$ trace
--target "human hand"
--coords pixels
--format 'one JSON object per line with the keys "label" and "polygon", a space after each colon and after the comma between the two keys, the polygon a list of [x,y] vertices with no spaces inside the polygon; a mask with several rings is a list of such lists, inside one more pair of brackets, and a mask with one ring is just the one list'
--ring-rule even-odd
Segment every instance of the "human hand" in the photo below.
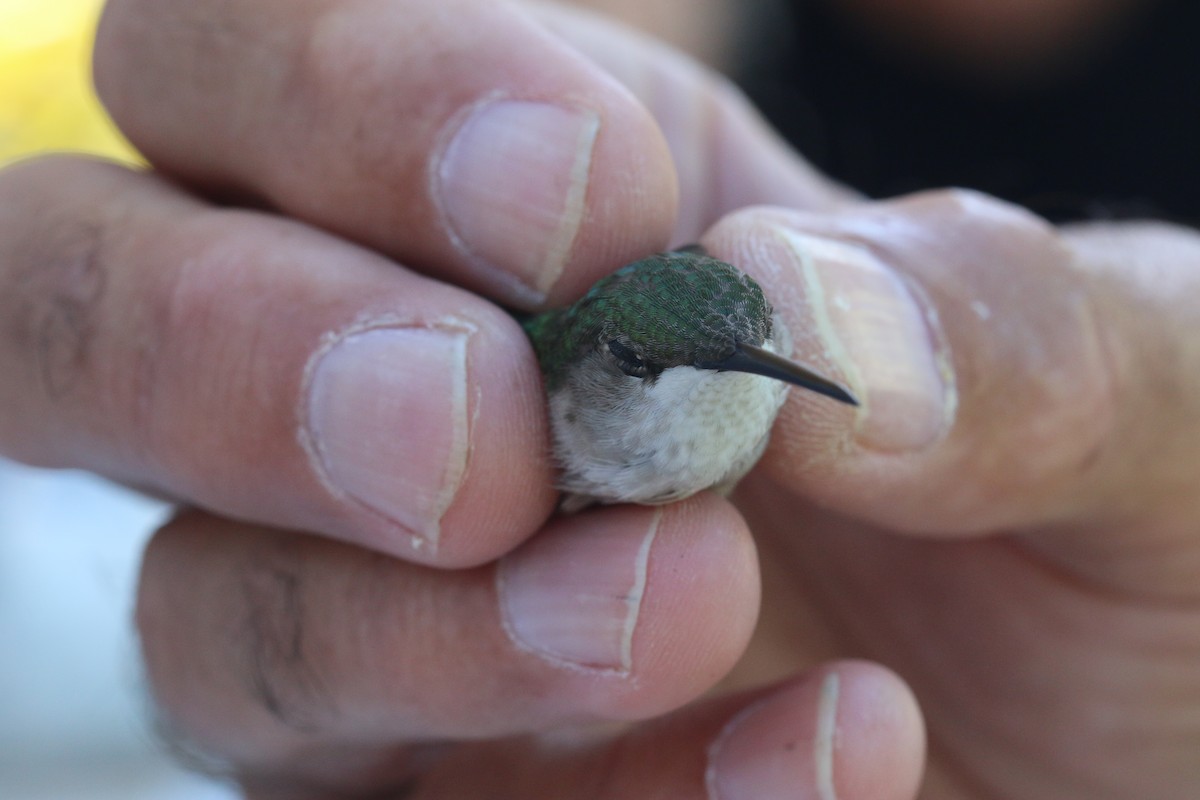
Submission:
{"label": "human hand", "polygon": [[[784,764],[780,777],[838,788],[838,797],[910,797],[920,761],[919,722],[902,686],[886,672],[866,664],[826,661],[780,687],[715,700],[609,738],[542,736],[432,748],[430,743],[539,731],[569,722],[642,718],[679,705],[704,690],[740,654],[754,618],[759,573],[745,527],[729,507],[714,498],[701,498],[657,512],[644,509],[611,509],[570,520],[558,520],[497,566],[451,571],[436,569],[484,563],[536,532],[551,503],[549,467],[539,455],[546,436],[541,421],[527,416],[541,399],[528,353],[508,322],[483,302],[417,277],[360,250],[301,227],[242,212],[211,210],[160,185],[99,181],[94,192],[78,198],[82,179],[111,173],[75,164],[31,165],[9,174],[0,188],[23,200],[3,207],[30,210],[12,214],[0,239],[18,253],[32,252],[40,258],[4,259],[12,264],[61,263],[79,267],[81,272],[27,286],[22,294],[41,337],[14,338],[3,357],[40,378],[40,395],[9,389],[0,408],[15,410],[0,438],[5,448],[36,461],[87,466],[185,498],[229,515],[279,526],[323,531],[351,543],[346,546],[192,512],[160,534],[147,559],[142,590],[141,617],[152,681],[173,722],[205,751],[230,760],[256,796],[324,796],[370,790],[420,775],[415,795],[433,797],[495,795],[575,796],[582,786],[602,796],[703,796],[707,764],[710,789],[732,798],[738,782]],[[468,436],[471,469],[441,515],[435,551],[425,538],[412,539],[413,521],[432,506],[419,488],[402,483],[393,493],[406,524],[388,524],[314,478],[302,447],[294,445],[296,410],[304,379],[304,367],[332,322],[357,319],[352,310],[422,313],[439,300],[449,305],[443,311],[481,326],[469,335],[468,397],[476,399]],[[215,121],[235,120],[234,131],[211,131],[217,149],[204,153],[186,134],[197,127],[197,113],[185,114],[190,95],[172,93],[168,59],[132,71],[162,84],[163,95],[134,101],[134,107],[152,108],[182,130],[163,132],[162,152],[152,153],[153,119],[137,139],[156,161],[196,187],[252,197],[387,253],[411,265],[515,304],[533,297],[507,278],[475,274],[487,260],[467,259],[451,245],[421,241],[430,231],[417,224],[407,233],[420,241],[413,247],[394,228],[409,219],[433,224],[432,237],[447,237],[428,208],[412,217],[399,212],[422,205],[408,196],[386,202],[363,200],[352,214],[346,206],[371,188],[386,196],[401,185],[383,169],[331,181],[326,171],[342,167],[321,157],[326,147],[286,148],[273,127],[254,135],[252,109],[274,112],[267,102],[272,92],[236,101],[241,114],[225,114],[219,100],[232,84],[215,78],[198,107]],[[836,207],[842,197],[796,162],[784,162],[782,150],[736,111],[736,102],[692,74],[679,74],[677,62],[653,61],[664,86],[696,88],[684,109],[713,108],[709,125],[674,124],[666,111],[678,95],[661,95],[648,103],[673,141],[684,202],[697,204],[693,220],[685,212],[679,229],[684,237],[719,214],[748,202],[779,202],[825,211]],[[881,487],[910,488],[924,476],[945,485],[928,484],[924,498],[937,487],[970,486],[972,482],[934,471],[914,456],[907,468],[897,456],[879,457],[839,438],[846,421],[805,417],[795,393],[778,430],[781,439],[740,499],[744,503],[765,499],[811,519],[819,516],[801,496],[855,512]],[[782,542],[803,546],[808,535],[780,535],[795,528],[769,518],[758,504],[746,508],[766,554],[767,624],[739,675],[744,679],[774,676],[836,654],[867,651],[833,605],[794,601],[795,553],[781,552]],[[598,596],[625,593],[619,602],[598,603],[588,621],[574,616],[581,635],[558,640],[559,651],[547,659],[520,637],[532,630],[512,616],[522,605],[510,591],[526,575],[553,575],[572,559],[593,567],[560,577],[559,598],[591,577]],[[778,237],[762,227],[779,212],[752,212],[730,218],[707,239],[711,247],[758,274],[796,329],[813,330],[803,306],[803,281],[786,273],[787,253],[764,257]],[[857,430],[875,447],[912,446],[929,427],[928,403],[905,396],[904,385],[914,374],[886,379],[875,373],[857,383],[871,395],[870,416]],[[288,28],[277,20],[261,28],[238,29],[219,13],[205,21],[205,6],[192,5],[197,25],[164,24],[174,12],[152,12],[140,9],[138,24],[182,35],[164,46],[173,60],[214,43],[209,36],[187,48],[188,34],[225,30],[216,42],[229,48],[205,60],[227,65],[232,74],[260,75],[232,57],[244,41],[260,46],[268,27],[286,43]],[[628,254],[612,252],[591,262],[591,252],[578,247],[595,220],[585,214],[556,284],[550,287],[551,303],[567,298]],[[48,235],[60,229],[32,224],[46,220],[87,222],[64,232],[96,230],[95,197],[122,197],[115,219],[104,230],[120,231],[125,248],[107,248],[100,260],[71,255],[94,252],[76,237]],[[961,404],[951,434],[923,452],[964,453],[976,452],[955,437],[962,429],[972,396],[965,364],[975,364],[971,337],[956,343],[957,326],[942,322],[955,361]],[[632,231],[643,231],[642,252],[661,246],[669,216],[658,217],[649,201],[625,217],[595,225],[625,234],[595,234],[618,251]],[[943,211],[927,216],[968,234],[980,226],[1003,241],[1013,233],[1009,215],[961,214],[956,201],[934,201]],[[953,739],[962,720],[938,707],[929,712],[936,743],[932,796],[950,796],[939,730]],[[437,436],[430,442],[399,442],[393,463],[369,475],[420,475],[403,465],[423,462],[414,453],[437,452]],[[602,27],[574,27],[564,17],[551,23],[585,50],[602,39],[601,57],[615,52]],[[338,93],[300,93],[295,107],[261,116],[292,118],[306,105],[319,107]],[[70,345],[81,326],[102,334],[102,357]],[[153,267],[180,263],[183,252],[192,278],[183,292],[171,291],[178,269],[163,277]],[[968,752],[966,764],[1013,768],[1004,749],[979,746],[994,763]],[[132,395],[141,402],[127,404],[101,387],[121,386],[121,375],[143,375]],[[977,635],[941,648],[942,641],[915,655],[971,654],[966,644],[986,643]],[[287,134],[321,139],[328,109]],[[377,94],[356,100],[359,108],[375,108],[382,90],[396,86],[367,69]],[[596,159],[585,199],[589,211],[605,191],[594,186],[606,176]],[[862,595],[845,621],[870,624],[871,594]],[[291,195],[286,190],[287,166],[304,164],[292,177],[321,176]],[[1003,721],[1007,709],[983,696],[980,722]],[[257,393],[241,405],[215,392],[253,384]],[[189,156],[234,165],[187,175]],[[153,441],[141,440],[147,405],[158,408]],[[176,333],[179,354],[155,352],[150,342],[172,340],[158,330]],[[994,312],[991,294],[976,292],[971,313]],[[585,655],[591,670],[563,667],[563,654]],[[145,396],[145,386],[172,387],[172,377],[179,383],[166,399]],[[1002,339],[1001,355],[1017,353],[1032,340]],[[902,252],[930,256],[919,239],[896,244]],[[914,213],[907,206],[883,209],[882,218],[903,220]],[[197,440],[198,430],[234,428],[214,441]],[[214,320],[188,342],[188,319]],[[953,546],[940,543],[950,566],[939,574],[947,580],[954,575]],[[392,122],[383,138],[400,145],[404,126]],[[816,216],[801,223],[839,226],[845,218]],[[845,640],[824,646],[817,635],[832,629]],[[334,138],[326,146],[340,158],[353,151]],[[516,495],[529,501],[519,507],[497,503],[495,498]],[[230,286],[209,286],[212,276],[237,276]],[[872,654],[892,660],[894,648],[868,641],[878,648]],[[981,361],[976,383],[994,373],[982,374],[1001,358]],[[835,581],[849,555],[820,577]],[[149,319],[120,319],[125,309],[140,309]],[[390,552],[396,559],[373,556],[353,544]],[[421,165],[436,156],[427,148],[410,159]],[[267,175],[255,171],[275,156],[280,164]],[[944,254],[929,268],[950,270],[950,259]],[[796,653],[796,625],[805,625],[801,651]],[[116,292],[97,314],[81,313]],[[447,396],[446,386],[425,386],[429,395]],[[375,395],[391,397],[404,388],[393,384]],[[155,288],[158,277],[161,294],[140,294],[135,287]],[[166,305],[169,328],[154,328]],[[645,569],[641,597],[629,595]],[[65,373],[70,391],[51,390]],[[923,663],[915,665],[918,676],[937,675]],[[1033,727],[1043,720],[1025,715],[1016,721]],[[409,327],[440,317],[410,316]],[[118,356],[140,341],[134,360]],[[897,410],[927,412],[914,422]],[[56,184],[68,179],[77,181],[70,194]],[[921,529],[920,521],[900,516],[906,527]],[[601,202],[596,208],[620,215],[621,209]],[[787,582],[776,580],[776,570],[794,572]],[[951,241],[935,229],[930,236],[934,243]],[[307,214],[300,204],[310,202],[324,207]],[[267,65],[279,51],[257,52]],[[970,530],[981,534],[989,517],[985,516]],[[885,541],[910,546],[915,542],[890,536]],[[397,437],[414,427],[393,423]],[[485,59],[479,74],[495,79]],[[795,454],[812,453],[826,468]],[[967,730],[961,738],[971,745],[977,731]],[[247,146],[253,151],[242,160],[234,151]],[[507,274],[523,274],[520,258]],[[630,38],[630,53],[647,52]],[[478,56],[478,39],[463,50]],[[203,396],[196,386],[214,387],[213,395]],[[1038,652],[1031,648],[1011,653],[1012,658]],[[302,81],[288,84],[293,91],[309,88]],[[127,128],[137,128],[131,120],[116,110]],[[778,224],[793,226],[797,220],[787,215]],[[33,249],[33,242],[48,243],[49,251]],[[131,74],[120,85],[137,87]],[[163,39],[146,34],[142,45]],[[632,178],[653,181],[654,175],[643,173]],[[75,279],[103,274],[105,281]],[[166,363],[167,376],[151,368]],[[999,260],[1009,267],[1008,254],[998,253]],[[371,68],[387,67],[372,56]],[[94,262],[114,267],[96,272]],[[889,379],[900,388],[889,396]],[[541,603],[555,597],[552,585]],[[754,796],[768,796],[760,783]],[[647,143],[632,137],[634,149]],[[499,486],[471,483],[498,480]],[[425,174],[411,167],[402,174]],[[427,246],[435,257],[421,257]]]}
{"label": "human hand", "polygon": [[[666,245],[677,214],[674,165],[653,118],[619,85],[517,8],[495,3],[124,2],[110,5],[98,45],[98,84],[116,118],[157,169],[147,174],[71,157],[28,162],[0,173],[0,373],[0,450],[32,464],[86,468],[194,506],[159,533],[146,555],[138,608],[149,681],[172,732],[261,797],[372,795],[415,779],[426,794],[571,796],[600,782],[615,796],[703,794],[706,751],[730,720],[749,705],[780,710],[802,750],[834,755],[865,793],[881,782],[911,784],[919,761],[919,724],[908,693],[889,672],[869,665],[837,665],[844,716],[830,716],[824,674],[710,703],[612,737],[591,739],[561,730],[658,716],[703,694],[741,655],[758,611],[759,576],[749,531],[731,506],[711,496],[666,509],[617,508],[547,523],[554,501],[539,377],[525,336],[501,309],[451,282],[515,307],[564,301],[611,267]],[[688,216],[705,221],[752,198],[794,203],[838,197],[750,119],[744,108],[685,69],[686,109],[705,109],[709,124],[664,123],[685,163]],[[724,762],[718,777],[755,760],[753,751]],[[784,195],[750,190],[783,176]]]}
{"label": "human hand", "polygon": [[759,208],[728,217],[705,240],[712,251],[753,271],[798,336],[798,347],[811,364],[848,381],[864,404],[859,416],[794,391],[757,472],[742,485],[736,501],[753,529],[764,573],[763,619],[733,684],[758,683],[836,658],[861,657],[887,664],[911,683],[929,728],[929,766],[922,798],[1190,798],[1200,793],[1200,605],[1199,472],[1200,454],[1200,233],[1167,225],[1101,223],[1055,230],[1030,215],[980,195],[933,193],[826,215]]}
{"label": "human hand", "polygon": [[[790,326],[802,359],[850,382],[866,404],[858,414],[803,392],[792,392],[763,462],[734,498],[755,534],[764,580],[762,617],[756,637],[726,687],[752,686],[798,674],[837,674],[836,659],[862,657],[894,667],[916,690],[930,733],[929,763],[922,798],[1192,798],[1200,789],[1196,744],[1200,734],[1200,612],[1195,610],[1200,574],[1197,485],[1200,475],[1200,342],[1200,233],[1157,223],[1098,223],[1055,229],[1027,213],[981,195],[948,191],[857,207],[830,190],[825,200],[797,196],[790,204],[807,212],[754,207],[728,217],[702,238],[712,252],[754,273]],[[613,39],[574,35],[592,56],[622,78],[662,120],[677,118],[654,102],[664,96]],[[779,172],[775,181],[743,183],[745,204],[820,185],[807,174]],[[859,789],[835,782],[840,798]]]}

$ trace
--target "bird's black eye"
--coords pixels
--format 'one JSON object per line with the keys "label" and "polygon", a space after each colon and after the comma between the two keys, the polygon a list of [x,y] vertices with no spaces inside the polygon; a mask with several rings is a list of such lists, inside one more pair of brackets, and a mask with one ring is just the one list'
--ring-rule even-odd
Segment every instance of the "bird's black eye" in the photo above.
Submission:
{"label": "bird's black eye", "polygon": [[617,365],[624,373],[633,377],[645,377],[649,372],[647,365],[632,349],[615,340],[608,341],[608,349],[616,361]]}

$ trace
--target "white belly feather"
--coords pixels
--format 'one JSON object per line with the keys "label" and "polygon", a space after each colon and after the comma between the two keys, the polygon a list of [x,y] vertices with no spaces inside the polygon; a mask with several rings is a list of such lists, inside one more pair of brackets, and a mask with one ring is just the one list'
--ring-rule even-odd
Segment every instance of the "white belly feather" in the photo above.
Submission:
{"label": "white belly feather", "polygon": [[550,408],[555,434],[555,452],[564,472],[562,489],[572,494],[584,496],[568,502],[567,507],[583,507],[589,499],[657,504],[679,499],[707,488],[728,486],[740,479],[761,456],[772,424],[786,396],[788,385],[778,380],[737,372],[718,372],[683,366],[664,370],[653,383],[628,377],[615,391],[579,380],[551,397]]}

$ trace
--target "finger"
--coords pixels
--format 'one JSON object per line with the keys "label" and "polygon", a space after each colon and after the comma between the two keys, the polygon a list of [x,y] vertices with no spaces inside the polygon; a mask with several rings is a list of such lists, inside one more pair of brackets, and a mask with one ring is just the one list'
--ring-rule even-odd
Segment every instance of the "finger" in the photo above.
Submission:
{"label": "finger", "polygon": [[378,256],[302,226],[254,213],[212,210],[153,177],[83,160],[59,159],[25,164],[0,176],[0,351],[0,453],[39,465],[85,468],[232,516],[329,534],[391,553],[446,566],[496,558],[538,528],[554,504],[539,373],[523,333],[508,315],[471,294],[419,277]]}
{"label": "finger", "polygon": [[509,303],[529,305],[576,296],[598,276],[665,244],[676,210],[675,176],[661,135],[645,110],[611,78],[552,36],[513,3],[477,0],[431,3],[414,0],[264,0],[250,6],[229,0],[119,0],[109,4],[98,35],[96,70],[99,93],[130,140],[157,166],[200,186],[254,193],[290,214]]}
{"label": "finger", "polygon": [[639,719],[674,709],[711,687],[736,661],[748,641],[758,611],[758,572],[749,532],[729,504],[711,495],[662,509],[611,508],[559,520],[497,565],[457,571],[432,570],[315,537],[252,528],[195,513],[176,519],[154,538],[145,557],[138,600],[138,621],[149,679],[169,721],[201,749],[259,771],[304,771],[308,764],[335,771],[343,756],[429,740],[488,737],[539,730],[572,721]]}
{"label": "finger", "polygon": [[579,9],[542,4],[536,7],[539,20],[627,87],[651,113],[666,137],[679,177],[679,210],[674,237],[676,243],[693,242],[722,216],[748,205],[769,204],[815,211],[831,210],[854,199],[854,194],[813,169],[763,119],[736,87],[723,77],[649,36]]}
{"label": "finger", "polygon": [[[775,431],[766,466],[772,478],[865,520],[926,533],[979,532],[1086,520],[1101,523],[1159,518],[1164,472],[1174,472],[1173,492],[1195,494],[1196,473],[1181,470],[1183,449],[1196,459],[1196,395],[1173,390],[1196,374],[1184,331],[1194,324],[1194,303],[1196,276],[1182,250],[1152,263],[1174,301],[1132,274],[1119,281],[1098,276],[1076,236],[1065,239],[1033,216],[979,195],[953,192],[928,194],[825,217],[764,210],[734,216],[715,230],[712,248],[757,274],[790,326],[801,356],[851,383],[864,405],[856,412],[795,391]],[[1156,452],[1167,438],[1181,442],[1164,465]]]}
{"label": "finger", "polygon": [[859,662],[835,662],[768,690],[717,699],[635,728],[617,738],[569,748],[550,741],[527,740],[462,748],[412,785],[412,798],[537,797],[549,800],[584,797],[606,800],[671,797],[681,800],[786,800],[798,797],[847,800],[909,800],[916,796],[923,760],[923,733],[920,715],[911,694],[895,675],[877,666]]}

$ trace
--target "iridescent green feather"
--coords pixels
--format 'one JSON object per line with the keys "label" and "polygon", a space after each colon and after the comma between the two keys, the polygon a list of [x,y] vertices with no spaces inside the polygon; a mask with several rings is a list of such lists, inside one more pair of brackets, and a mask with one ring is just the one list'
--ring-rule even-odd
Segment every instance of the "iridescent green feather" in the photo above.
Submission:
{"label": "iridescent green feather", "polygon": [[771,336],[771,310],[758,284],[734,266],[708,256],[695,246],[638,260],[596,283],[583,298],[567,309],[552,311],[529,318],[523,324],[534,345],[549,388],[553,389],[561,379],[564,368],[605,343],[616,339],[658,370],[680,365],[716,362],[732,353],[736,342],[760,345]]}

